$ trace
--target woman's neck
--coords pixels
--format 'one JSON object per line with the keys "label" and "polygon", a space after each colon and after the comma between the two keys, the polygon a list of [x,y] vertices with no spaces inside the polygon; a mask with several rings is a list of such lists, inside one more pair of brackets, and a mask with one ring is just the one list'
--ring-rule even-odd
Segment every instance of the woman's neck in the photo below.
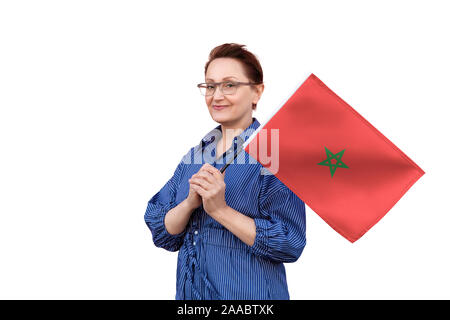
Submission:
{"label": "woman's neck", "polygon": [[233,124],[221,124],[222,134],[222,139],[227,145],[227,142],[231,142],[234,138],[235,137],[242,133],[245,129],[251,125],[253,121],[252,117],[243,119],[239,123]]}

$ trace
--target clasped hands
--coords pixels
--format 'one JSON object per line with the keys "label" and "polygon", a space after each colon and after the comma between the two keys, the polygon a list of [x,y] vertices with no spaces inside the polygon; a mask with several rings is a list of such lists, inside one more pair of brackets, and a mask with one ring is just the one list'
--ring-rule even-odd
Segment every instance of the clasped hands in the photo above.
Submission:
{"label": "clasped hands", "polygon": [[218,216],[221,211],[227,207],[225,199],[225,191],[226,185],[224,181],[225,172],[222,174],[218,169],[207,163],[205,163],[197,173],[193,175],[189,180],[190,187],[187,199],[192,206],[197,207],[203,203],[204,210],[213,218]]}

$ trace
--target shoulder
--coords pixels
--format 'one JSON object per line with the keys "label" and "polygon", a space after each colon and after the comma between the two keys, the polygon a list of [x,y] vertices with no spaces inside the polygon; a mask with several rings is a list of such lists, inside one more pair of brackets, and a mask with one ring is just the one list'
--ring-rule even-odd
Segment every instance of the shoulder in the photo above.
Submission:
{"label": "shoulder", "polygon": [[192,147],[183,155],[181,159],[180,164],[192,164],[193,162],[193,157],[195,153],[198,148],[198,145],[197,145],[193,147]]}
{"label": "shoulder", "polygon": [[188,165],[193,163],[191,159],[193,158],[192,156],[194,152],[195,148],[196,147],[191,147],[188,151],[183,154],[180,161],[177,166],[174,173],[175,177],[178,178],[182,176],[185,170],[186,165]]}
{"label": "shoulder", "polygon": [[261,166],[259,178],[260,190],[260,200],[265,199],[283,190],[289,190],[278,178],[267,169],[265,167]]}
{"label": "shoulder", "polygon": [[286,201],[303,202],[303,200],[295,193],[273,174],[267,174],[265,175],[261,174],[259,178],[260,180],[260,186],[259,199],[260,203],[275,201],[275,199],[279,199],[276,201]]}

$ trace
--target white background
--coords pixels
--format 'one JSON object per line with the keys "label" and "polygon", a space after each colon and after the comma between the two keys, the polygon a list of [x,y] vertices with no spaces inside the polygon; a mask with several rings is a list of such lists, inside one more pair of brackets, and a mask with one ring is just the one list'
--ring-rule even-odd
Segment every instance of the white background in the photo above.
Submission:
{"label": "white background", "polygon": [[0,9],[0,299],[173,299],[175,295],[176,263],[177,254],[156,248],[143,218],[148,201],[171,176],[181,157],[217,124],[210,117],[196,84],[204,81],[204,67],[211,49],[226,42],[242,43],[259,57],[264,72],[265,90],[254,115],[262,124],[310,73],[314,73],[422,168],[426,173],[387,214],[384,218],[353,245],[337,233],[307,206],[307,246],[297,263],[285,264],[291,299],[415,299],[450,298],[449,216],[449,96],[450,48],[448,38],[450,23],[444,1],[261,1],[229,1],[1,1]]}

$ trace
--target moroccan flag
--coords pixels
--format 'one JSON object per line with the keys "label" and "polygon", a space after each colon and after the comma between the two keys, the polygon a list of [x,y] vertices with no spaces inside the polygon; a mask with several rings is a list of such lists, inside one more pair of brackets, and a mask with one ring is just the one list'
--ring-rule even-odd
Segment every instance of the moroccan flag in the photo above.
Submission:
{"label": "moroccan flag", "polygon": [[[247,140],[244,150],[280,180],[335,230],[351,242],[355,242],[384,216],[425,172],[354,109],[339,97],[312,73],[266,124],[260,126],[257,132]],[[278,151],[279,162],[276,167],[267,162],[267,154],[261,151],[261,145],[267,143],[272,159]]]}

